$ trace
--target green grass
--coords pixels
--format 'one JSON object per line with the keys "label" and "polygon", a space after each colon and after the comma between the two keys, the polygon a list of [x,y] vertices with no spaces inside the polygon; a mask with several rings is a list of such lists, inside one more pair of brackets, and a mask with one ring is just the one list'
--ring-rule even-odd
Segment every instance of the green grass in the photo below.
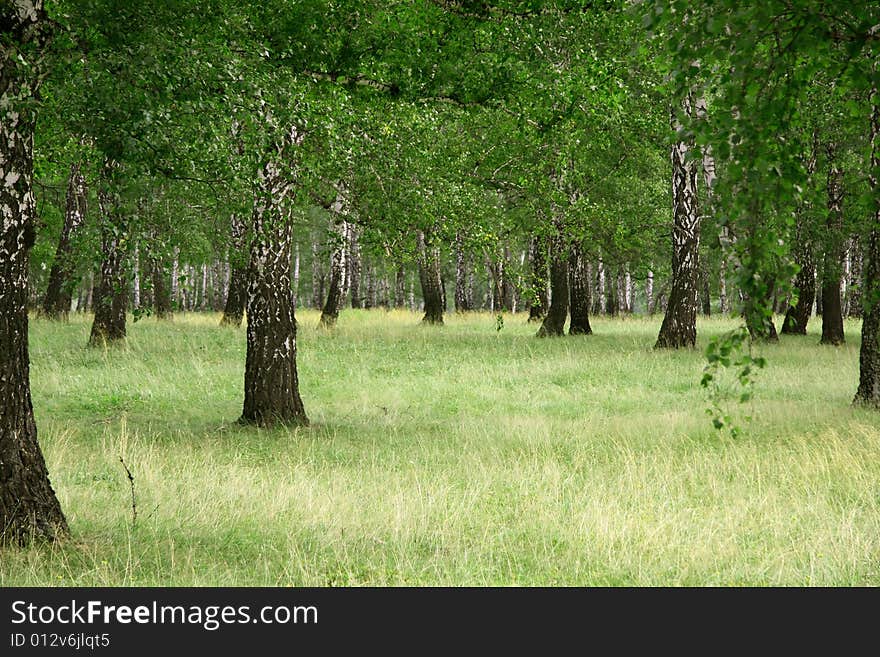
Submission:
{"label": "green grass", "polygon": [[[130,326],[127,346],[105,350],[86,349],[88,321],[77,317],[67,326],[34,319],[31,326],[32,386],[41,444],[74,537],[66,544],[0,553],[0,585],[727,585],[880,585],[880,414],[850,407],[857,380],[858,324],[847,324],[848,344],[841,348],[819,347],[816,333],[762,349],[770,364],[759,376],[753,403],[736,409],[743,432],[737,439],[712,429],[700,380],[703,351],[653,352],[660,319],[593,320],[595,336],[537,340],[522,316],[508,317],[499,333],[493,316],[450,317],[445,328],[423,328],[414,314],[344,311],[334,332],[318,331],[315,312],[300,313],[299,365],[302,395],[313,425],[307,429],[258,430],[239,426],[244,358],[244,330],[221,329],[216,315],[180,316],[170,325],[147,319]],[[138,522],[131,526],[130,489],[118,456],[122,455],[136,478]],[[701,344],[735,324],[714,318],[699,325]]]}

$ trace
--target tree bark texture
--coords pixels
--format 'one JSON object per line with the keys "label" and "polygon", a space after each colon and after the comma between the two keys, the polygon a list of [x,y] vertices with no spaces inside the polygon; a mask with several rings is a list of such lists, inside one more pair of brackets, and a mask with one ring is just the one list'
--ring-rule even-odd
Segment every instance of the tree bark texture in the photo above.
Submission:
{"label": "tree bark texture", "polygon": [[550,274],[551,298],[550,305],[537,334],[538,337],[548,337],[563,336],[565,323],[568,314],[569,304],[569,264],[567,244],[562,232],[562,227],[558,224],[556,233],[551,241],[550,248]]}
{"label": "tree bark texture", "polygon": [[418,231],[418,261],[419,275],[424,301],[424,316],[421,322],[431,324],[443,324],[443,313],[444,309],[443,288],[440,266],[440,252],[439,247],[431,244],[423,231]]}
{"label": "tree bark texture", "polygon": [[248,269],[244,259],[244,249],[246,241],[247,229],[246,223],[239,215],[232,213],[230,224],[232,243],[232,252],[230,256],[231,269],[221,325],[226,326],[238,327],[241,325],[247,301],[248,281]]}
{"label": "tree bark texture", "polygon": [[871,166],[869,181],[874,204],[869,237],[865,246],[863,287],[861,296],[863,321],[861,334],[859,387],[855,396],[855,403],[871,406],[880,410],[880,186],[877,174],[880,169],[880,93],[875,85],[871,93],[872,107],[870,140],[871,146]]}
{"label": "tree bark texture", "polygon": [[117,187],[120,173],[117,164],[107,161],[103,167],[101,184],[98,193],[100,212],[100,227],[103,258],[101,266],[100,282],[94,300],[94,318],[89,343],[94,346],[103,345],[122,340],[126,337],[126,313],[128,301],[127,277],[125,272],[126,246],[128,224]]}
{"label": "tree bark texture", "polygon": [[827,148],[830,164],[827,182],[827,238],[823,266],[822,289],[822,331],[821,344],[840,345],[845,342],[841,294],[842,264],[843,191],[842,172],[836,160],[836,146],[830,143]]}
{"label": "tree bark texture", "polygon": [[72,278],[74,266],[71,250],[71,241],[75,233],[84,222],[87,209],[87,191],[85,179],[81,172],[80,162],[76,162],[71,165],[68,181],[65,203],[65,215],[59,240],[49,278],[47,289],[42,306],[42,312],[45,317],[53,319],[66,319],[71,306],[72,288]]}
{"label": "tree bark texture", "polygon": [[331,208],[334,217],[333,234],[334,242],[332,251],[327,294],[320,319],[320,325],[328,328],[335,325],[348,292],[347,283],[350,279],[348,274],[349,236],[349,224],[345,218],[347,214],[346,203],[343,192],[341,190]]}
{"label": "tree bark texture", "polygon": [[[697,204],[697,186],[698,164],[688,156],[694,145],[689,140],[675,143],[672,149],[672,170],[673,230],[672,287],[663,321],[655,348],[679,348],[696,346],[696,332],[698,263],[700,220]],[[673,116],[673,126],[676,130],[680,127]],[[685,100],[685,109],[689,112],[689,101]]]}
{"label": "tree bark texture", "polygon": [[285,131],[259,172],[251,225],[252,239],[248,272],[247,321],[247,349],[242,422],[266,427],[277,423],[307,425],[308,421],[300,395],[296,363],[296,330],[290,276],[291,222],[290,204],[295,178],[293,167],[294,151],[302,141],[302,133],[294,126]]}
{"label": "tree bark texture", "polygon": [[68,533],[67,523],[50,482],[43,455],[38,443],[29,380],[28,323],[27,305],[29,252],[35,241],[36,204],[33,189],[33,149],[36,99],[38,95],[42,54],[50,35],[47,18],[40,0],[30,3],[4,4],[0,10],[0,21],[4,26],[4,38],[0,48],[0,182],[0,271],[0,543],[21,545],[32,541],[60,539]]}
{"label": "tree bark texture", "polygon": [[570,315],[569,335],[588,335],[592,333],[589,318],[591,303],[591,283],[588,271],[587,262],[579,246],[573,245],[570,250],[569,261],[569,281]]}

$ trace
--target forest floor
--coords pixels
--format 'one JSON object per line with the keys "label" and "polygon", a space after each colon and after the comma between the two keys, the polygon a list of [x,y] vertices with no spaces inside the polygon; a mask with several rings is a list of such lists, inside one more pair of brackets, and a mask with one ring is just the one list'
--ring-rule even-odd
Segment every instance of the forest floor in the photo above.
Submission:
{"label": "forest floor", "polygon": [[[850,407],[858,376],[858,323],[848,323],[846,347],[819,347],[816,320],[807,338],[783,337],[780,345],[760,348],[769,364],[758,376],[754,400],[743,407],[731,401],[743,433],[738,438],[712,429],[705,390],[699,386],[707,339],[735,325],[732,319],[701,320],[699,351],[652,351],[661,318],[592,319],[595,335],[538,340],[522,315],[507,316],[500,331],[492,314],[450,318],[443,328],[422,327],[414,313],[345,310],[334,332],[318,331],[316,312],[300,311],[299,376],[311,428],[263,430],[239,426],[245,351],[244,329],[220,329],[217,315],[182,315],[163,325],[149,317],[129,326],[127,345],[107,350],[85,348],[90,320],[78,316],[66,325],[36,319],[31,322],[32,389],[41,445],[74,536],[68,543],[1,554],[0,585],[880,585],[880,414]],[[131,492],[120,455],[134,476],[138,519],[132,523]]]}

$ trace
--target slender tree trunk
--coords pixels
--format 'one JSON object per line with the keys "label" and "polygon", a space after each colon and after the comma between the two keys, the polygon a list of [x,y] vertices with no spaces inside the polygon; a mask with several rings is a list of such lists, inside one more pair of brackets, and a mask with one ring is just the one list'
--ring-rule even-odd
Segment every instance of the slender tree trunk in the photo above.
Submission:
{"label": "slender tree trunk", "polygon": [[[865,249],[865,258],[863,284],[861,297],[863,318],[861,336],[860,359],[860,375],[859,386],[853,402],[880,409],[880,186],[877,173],[880,169],[880,92],[875,84],[871,94],[872,111],[870,140],[871,146],[871,167],[869,173],[869,183],[873,201],[873,209],[871,217],[870,232]],[[876,63],[874,69],[875,75],[877,70]]]}
{"label": "slender tree trunk", "polygon": [[223,315],[220,324],[224,326],[238,327],[241,325],[247,301],[248,279],[248,266],[244,261],[247,226],[244,220],[238,215],[233,212],[230,223],[232,243],[231,262],[231,270]]}
{"label": "slender tree trunk", "polygon": [[403,264],[399,264],[396,271],[395,282],[395,308],[402,309],[406,307],[406,272]]}
{"label": "slender tree trunk", "polygon": [[133,279],[132,301],[134,310],[139,310],[141,303],[140,269],[139,246],[135,242],[132,257]]}
{"label": "slender tree trunk", "polygon": [[49,282],[42,306],[43,315],[52,319],[66,319],[70,310],[72,293],[71,286],[71,279],[73,272],[73,263],[71,249],[71,241],[75,233],[84,222],[87,206],[87,192],[85,179],[81,172],[80,162],[75,162],[70,168],[65,205],[65,217],[49,278]]}
{"label": "slender tree trunk", "polygon": [[[672,234],[673,247],[672,270],[672,287],[664,318],[655,348],[679,348],[696,346],[696,328],[699,238],[700,232],[700,217],[697,206],[697,165],[689,156],[693,142],[677,142],[672,149],[672,162],[673,174],[672,193],[674,222]],[[673,128],[677,130],[681,127],[673,116]],[[685,100],[685,109],[690,112],[690,100]]]}
{"label": "slender tree trunk", "polygon": [[179,295],[179,247],[175,247],[172,264],[171,279],[171,295],[172,305],[175,307],[179,307],[180,302]]}
{"label": "slender tree trunk", "polygon": [[423,231],[418,231],[418,261],[419,275],[424,302],[424,316],[421,322],[431,324],[443,324],[443,313],[444,309],[443,296],[443,286],[440,267],[440,248],[431,244]]}
{"label": "slender tree trunk", "polygon": [[35,240],[36,209],[33,188],[33,149],[36,103],[39,88],[41,60],[49,35],[49,23],[40,0],[17,4],[0,10],[5,35],[0,45],[0,106],[3,116],[0,125],[0,239],[0,544],[24,544],[36,540],[55,540],[68,534],[67,524],[49,479],[43,455],[38,443],[29,382],[28,326],[27,302],[28,286],[28,257]]}
{"label": "slender tree trunk", "polygon": [[591,303],[591,284],[586,259],[583,255],[579,246],[573,245],[570,250],[569,261],[569,290],[571,319],[569,329],[569,335],[587,335],[592,333],[589,318]]}
{"label": "slender tree trunk", "polygon": [[606,276],[606,271],[605,264],[601,256],[598,260],[597,271],[597,292],[598,306],[596,312],[593,314],[605,314],[607,311]]}
{"label": "slender tree trunk", "polygon": [[828,144],[828,156],[831,163],[827,179],[828,211],[826,228],[828,234],[823,267],[822,302],[823,311],[821,344],[841,345],[845,342],[841,296],[842,262],[842,237],[843,215],[842,202],[843,198],[842,173],[836,160],[836,145]]}
{"label": "slender tree trunk", "polygon": [[849,292],[847,301],[848,307],[847,315],[854,318],[858,318],[862,316],[862,301],[861,297],[863,270],[863,255],[859,236],[853,236],[850,245],[851,262],[849,286],[848,287]]}
{"label": "slender tree trunk", "polygon": [[569,308],[569,260],[567,244],[562,232],[562,223],[556,220],[556,233],[550,243],[550,273],[551,299],[549,308],[536,337],[552,337],[564,335],[564,327]]}
{"label": "slender tree trunk", "polygon": [[300,271],[300,249],[298,241],[295,245],[295,250],[293,272],[293,283],[292,288],[293,302],[294,310],[297,306],[299,293]]}
{"label": "slender tree trunk", "polygon": [[292,300],[290,272],[291,222],[290,204],[295,172],[291,170],[294,149],[302,142],[302,133],[291,127],[259,173],[251,226],[253,239],[250,254],[247,306],[247,351],[242,422],[266,426],[278,423],[309,424],[300,396],[296,364],[296,325]]}
{"label": "slender tree trunk", "polygon": [[327,297],[323,307],[319,325],[329,328],[335,325],[341,308],[344,304],[347,291],[346,283],[349,279],[348,272],[348,259],[349,225],[345,218],[346,213],[344,193],[340,191],[333,206],[333,212],[336,217],[334,224],[335,241],[330,266]]}
{"label": "slender tree trunk", "polygon": [[[782,334],[805,335],[816,295],[816,266],[814,254],[815,247],[809,229],[807,215],[809,207],[806,203],[800,203],[796,209],[795,261],[799,268],[794,285],[798,292],[798,304],[787,309],[781,330]],[[812,179],[816,169],[818,153],[818,133],[814,132],[809,155],[806,162],[808,178]]]}
{"label": "slender tree trunk", "polygon": [[124,237],[127,233],[128,223],[124,216],[116,187],[119,175],[117,163],[106,162],[104,166],[101,184],[98,195],[101,212],[101,238],[103,257],[100,282],[94,303],[95,313],[89,341],[91,345],[101,345],[124,339],[126,335],[126,314],[128,298],[127,279],[124,267],[125,260]]}
{"label": "slender tree trunk", "polygon": [[[707,218],[712,218],[715,212],[714,185],[716,178],[716,166],[710,145],[704,145],[701,149],[701,159],[703,178],[706,191],[706,202],[705,206],[706,212],[700,219],[700,225]],[[711,277],[708,264],[705,260],[699,264],[702,296],[702,314],[707,317],[711,315]],[[704,98],[698,98],[695,103],[696,114],[700,119],[705,120],[707,115],[706,102]]]}
{"label": "slender tree trunk", "polygon": [[454,300],[456,313],[473,311],[471,295],[469,293],[469,282],[471,275],[470,271],[472,267],[469,256],[465,250],[461,232],[457,232],[455,242],[456,266],[455,295]]}
{"label": "slender tree trunk", "polygon": [[646,302],[646,310],[649,315],[653,315],[655,311],[654,300],[654,275],[653,270],[648,269],[645,286]]}

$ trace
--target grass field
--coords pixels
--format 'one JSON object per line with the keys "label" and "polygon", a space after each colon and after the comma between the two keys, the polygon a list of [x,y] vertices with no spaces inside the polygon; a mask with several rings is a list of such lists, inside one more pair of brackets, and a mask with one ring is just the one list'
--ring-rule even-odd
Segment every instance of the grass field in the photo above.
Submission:
{"label": "grass field", "polygon": [[[32,387],[39,434],[55,487],[74,533],[70,543],[0,554],[0,585],[880,585],[880,414],[850,407],[858,376],[858,324],[847,324],[848,345],[841,348],[819,347],[816,322],[809,336],[762,348],[770,363],[759,376],[754,402],[736,412],[753,416],[737,439],[712,429],[700,380],[703,352],[656,352],[651,349],[661,319],[593,319],[594,336],[538,340],[522,315],[508,318],[497,332],[494,316],[450,317],[445,328],[422,328],[417,315],[402,312],[344,311],[334,332],[318,331],[316,313],[299,313],[299,380],[312,427],[266,431],[240,427],[245,330],[221,329],[216,315],[182,315],[167,325],[148,318],[130,326],[127,345],[105,351],[86,348],[89,320],[75,317],[68,325],[31,321]],[[734,324],[714,318],[700,323],[700,344]],[[138,517],[133,526],[129,483],[118,457],[123,456],[135,479]]]}

